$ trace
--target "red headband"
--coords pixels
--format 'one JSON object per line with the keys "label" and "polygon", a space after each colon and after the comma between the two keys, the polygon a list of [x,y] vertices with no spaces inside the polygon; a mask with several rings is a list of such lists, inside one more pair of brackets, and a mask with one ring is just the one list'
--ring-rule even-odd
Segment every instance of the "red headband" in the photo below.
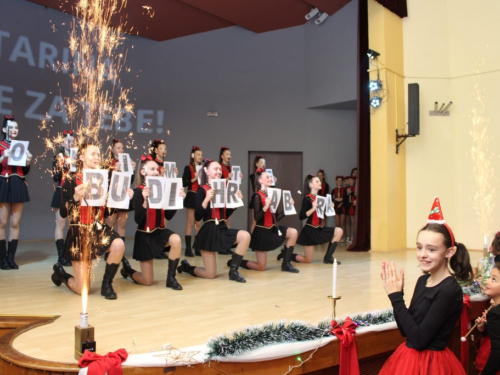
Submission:
{"label": "red headband", "polygon": [[141,155],[141,161],[151,161],[153,160],[151,156],[152,155]]}

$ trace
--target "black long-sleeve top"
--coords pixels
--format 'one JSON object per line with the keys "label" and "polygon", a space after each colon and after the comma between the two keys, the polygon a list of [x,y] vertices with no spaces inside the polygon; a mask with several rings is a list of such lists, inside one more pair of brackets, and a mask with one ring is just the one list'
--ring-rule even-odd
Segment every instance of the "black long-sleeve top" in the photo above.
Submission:
{"label": "black long-sleeve top", "polygon": [[251,182],[252,192],[255,193],[255,173],[252,173],[249,177],[249,178]]}
{"label": "black long-sleeve top", "polygon": [[190,191],[197,192],[199,188],[198,180],[192,181],[196,172],[196,168],[194,165],[190,164],[190,165],[185,166],[182,178],[183,183],[183,187],[185,187],[187,191]]}
{"label": "black long-sleeve top", "polygon": [[312,194],[308,194],[304,197],[300,213],[299,214],[299,219],[302,220],[308,219],[307,220],[306,224],[310,225],[314,227],[318,227],[321,226],[321,220],[317,215],[316,209],[308,218],[307,214],[307,210],[308,211],[313,208],[312,203],[312,202],[316,200],[316,195]]}
{"label": "black long-sleeve top", "polygon": [[[344,206],[350,206],[356,199],[356,195],[355,186],[349,186],[344,188],[344,197],[343,195],[344,201],[343,200]],[[348,189],[350,189],[350,192],[348,192]]]}
{"label": "black long-sleeve top", "polygon": [[195,199],[195,220],[200,222],[201,218],[205,222],[217,219],[220,220],[225,220],[231,216],[235,209],[225,208],[211,208],[209,204],[211,203],[207,204],[207,208],[203,208],[202,204],[206,196],[206,192],[212,188],[209,184],[205,184],[197,191]]}
{"label": "black long-sleeve top", "polygon": [[407,347],[419,350],[442,350],[446,347],[450,335],[461,313],[463,302],[463,293],[461,288],[456,279],[452,276],[447,277],[437,285],[432,287],[426,287],[427,280],[431,276],[427,274],[420,277],[417,282],[411,303],[409,308],[406,307],[402,292],[396,292],[389,295],[394,311],[397,324],[402,336],[407,337]]}
{"label": "black long-sleeve top", "polygon": [[481,373],[481,375],[495,375],[500,369],[500,305],[493,307],[488,313],[487,318],[486,331],[491,341],[491,352],[486,363],[486,364]]}
{"label": "black long-sleeve top", "polygon": [[65,183],[64,182],[66,176],[69,172],[69,168],[66,166],[65,161],[70,157],[64,154],[62,158],[58,155],[55,155],[52,164],[52,175],[53,181],[58,185],[56,186],[61,186]]}
{"label": "black long-sleeve top", "polygon": [[[135,211],[134,215],[134,219],[138,226],[137,230],[142,231],[147,231],[149,225],[149,231],[151,232],[158,228],[162,229],[165,228],[164,223],[164,219],[171,220],[174,216],[177,210],[147,209],[143,207],[144,202],[144,198],[142,194],[144,188],[143,184],[134,190],[133,202]],[[147,221],[149,216],[149,222]]]}
{"label": "black long-sleeve top", "polygon": [[[267,196],[266,192],[262,191],[258,191],[258,192],[254,194],[252,198],[253,202],[254,212],[254,216],[256,223],[256,225],[264,227],[269,228],[276,224],[274,221],[272,212],[270,206],[265,213],[263,209],[265,205],[265,200]],[[280,220],[284,217],[284,212],[277,211],[275,215],[276,222]]]}

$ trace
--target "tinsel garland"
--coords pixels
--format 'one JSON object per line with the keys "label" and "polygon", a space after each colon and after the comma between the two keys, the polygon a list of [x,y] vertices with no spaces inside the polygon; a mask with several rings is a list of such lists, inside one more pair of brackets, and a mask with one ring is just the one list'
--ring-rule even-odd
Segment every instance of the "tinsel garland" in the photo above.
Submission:
{"label": "tinsel garland", "polygon": [[[208,340],[207,345],[209,349],[208,355],[208,359],[236,355],[270,345],[314,340],[330,336],[331,319],[324,319],[315,326],[309,323],[298,321],[293,321],[288,324],[284,321],[267,323],[263,325],[255,326],[236,331],[229,334],[224,334]],[[359,313],[351,316],[352,321],[358,326],[364,327],[383,324],[395,321],[392,308],[368,313]],[[344,318],[335,320],[341,325],[344,323]]]}

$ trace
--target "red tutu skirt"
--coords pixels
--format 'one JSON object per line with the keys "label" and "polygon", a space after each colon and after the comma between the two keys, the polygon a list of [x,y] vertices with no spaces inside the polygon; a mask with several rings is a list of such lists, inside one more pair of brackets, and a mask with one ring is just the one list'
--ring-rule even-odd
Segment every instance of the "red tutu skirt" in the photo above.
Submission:
{"label": "red tutu skirt", "polygon": [[[480,347],[477,354],[476,359],[474,363],[475,366],[478,371],[482,371],[487,362],[491,352],[491,342],[488,336],[482,338],[480,343]],[[496,375],[500,375],[500,371],[498,371]]]}
{"label": "red tutu skirt", "polygon": [[378,375],[392,375],[396,374],[413,375],[467,375],[459,361],[450,349],[446,348],[441,351],[426,350],[420,351],[409,348],[403,342],[388,359]]}

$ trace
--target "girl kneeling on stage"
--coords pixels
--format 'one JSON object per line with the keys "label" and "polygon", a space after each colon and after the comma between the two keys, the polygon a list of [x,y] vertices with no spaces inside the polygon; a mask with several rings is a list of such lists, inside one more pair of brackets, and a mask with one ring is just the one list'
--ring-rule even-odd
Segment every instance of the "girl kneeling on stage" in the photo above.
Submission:
{"label": "girl kneeling on stage", "polygon": [[[182,290],[182,286],[176,280],[175,275],[181,252],[181,240],[179,236],[164,226],[165,219],[171,220],[177,211],[175,210],[152,209],[148,207],[148,198],[151,190],[145,185],[145,176],[159,176],[159,165],[149,156],[142,156],[138,171],[136,173],[139,177],[137,181],[138,185],[134,192],[133,202],[135,210],[134,218],[138,226],[135,236],[133,255],[134,259],[140,261],[141,272],[132,269],[128,261],[124,259],[121,274],[124,278],[130,277],[136,283],[148,286],[152,285],[154,280],[153,265],[153,259],[163,259],[162,254],[166,247],[170,247],[168,258],[168,268],[166,282],[166,286],[175,290]],[[182,187],[181,196],[186,197]]]}
{"label": "girl kneeling on stage", "polygon": [[[220,179],[222,174],[220,165],[217,161],[205,160],[201,173],[201,185],[196,194],[196,202],[195,217],[196,221],[203,219],[204,223],[199,231],[193,246],[195,250],[200,250],[204,264],[204,268],[191,266],[187,260],[183,260],[178,268],[178,272],[184,272],[193,276],[197,276],[212,279],[216,276],[217,267],[216,264],[216,253],[229,248],[234,244],[238,244],[230,262],[229,280],[245,283],[246,281],[238,272],[239,265],[248,248],[250,241],[250,234],[246,231],[234,229],[229,229],[226,224],[226,220],[232,213],[235,209],[223,208],[211,208],[210,205],[215,192],[210,185],[211,181],[215,179]],[[238,190],[238,197],[242,198],[241,192]]]}
{"label": "girl kneeling on stage", "polygon": [[394,262],[383,262],[381,276],[384,288],[393,306],[395,319],[401,334],[407,338],[406,343],[401,344],[386,362],[381,370],[380,375],[405,374],[410,375],[425,374],[448,375],[465,375],[465,371],[457,358],[447,346],[451,332],[460,317],[463,306],[463,291],[457,280],[470,281],[473,276],[469,255],[464,245],[455,241],[451,228],[444,221],[438,201],[434,205],[429,218],[429,223],[420,230],[417,236],[417,259],[424,274],[418,279],[409,308],[406,307],[403,294],[404,270],[397,272]]}
{"label": "girl kneeling on stage", "polygon": [[[306,194],[303,200],[302,207],[299,216],[300,220],[308,219],[297,240],[298,244],[303,246],[304,250],[304,256],[296,254],[291,254],[291,260],[302,263],[311,263],[314,256],[314,246],[321,244],[328,243],[327,251],[324,257],[323,263],[328,264],[333,264],[334,260],[333,255],[342,236],[343,232],[341,228],[323,227],[321,224],[321,220],[317,215],[317,205],[316,196],[323,186],[319,178],[311,174],[305,177],[304,188],[304,194]],[[284,251],[278,256],[278,260],[284,257]],[[337,259],[337,265],[341,263]]]}
{"label": "girl kneeling on stage", "polygon": [[267,252],[278,248],[286,239],[286,243],[283,253],[283,260],[281,270],[288,272],[297,273],[300,271],[291,265],[290,261],[297,238],[298,234],[296,229],[283,226],[277,226],[277,222],[284,216],[282,212],[277,212],[275,217],[271,210],[271,200],[267,195],[267,189],[272,186],[273,182],[270,174],[260,167],[255,173],[256,184],[258,191],[253,195],[252,199],[256,224],[255,228],[251,236],[250,248],[254,251],[258,262],[242,260],[241,267],[261,271],[266,270],[267,258]]}
{"label": "girl kneeling on stage", "polygon": [[[62,188],[62,205],[60,209],[61,218],[69,217],[69,230],[66,238],[64,255],[66,259],[71,260],[75,276],[66,273],[61,264],[57,263],[53,266],[52,282],[58,287],[63,283],[75,293],[80,294],[85,286],[90,287],[92,261],[106,253],[110,253],[107,259],[101,289],[101,295],[108,299],[116,299],[117,296],[112,287],[112,282],[116,274],[124,252],[124,242],[117,233],[104,223],[104,218],[111,210],[103,206],[93,207],[80,205],[86,194],[87,186],[83,185],[83,174],[79,172],[72,176],[68,176]],[[79,150],[79,159],[82,164],[82,169],[98,169],[101,161],[100,151],[97,145],[89,144],[81,144]],[[128,189],[129,198],[133,196],[133,191]]]}

